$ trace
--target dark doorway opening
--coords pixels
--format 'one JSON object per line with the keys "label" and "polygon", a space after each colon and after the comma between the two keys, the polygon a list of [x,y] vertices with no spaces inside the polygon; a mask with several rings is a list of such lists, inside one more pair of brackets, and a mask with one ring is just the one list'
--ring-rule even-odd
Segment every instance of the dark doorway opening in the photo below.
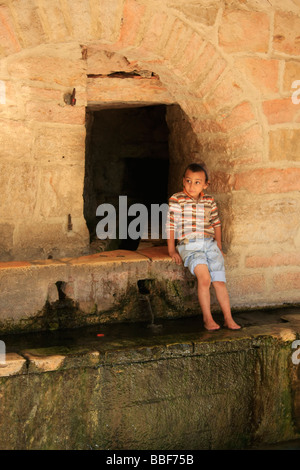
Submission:
{"label": "dark doorway opening", "polygon": [[[85,171],[84,198],[84,214],[90,235],[91,245],[91,251],[97,251],[119,249],[126,249],[133,250],[137,249],[140,243],[139,239],[119,239],[119,229],[114,239],[99,240],[96,233],[96,227],[102,217],[96,216],[97,207],[103,204],[111,204],[119,215],[119,196],[127,196],[128,207],[137,203],[147,206],[149,215],[151,204],[158,204],[167,203],[168,197],[169,151],[168,144],[169,131],[166,121],[166,105],[155,105],[155,106],[121,107],[110,109],[87,108],[86,166]],[[157,240],[141,241],[143,244],[160,244],[164,242]]]}

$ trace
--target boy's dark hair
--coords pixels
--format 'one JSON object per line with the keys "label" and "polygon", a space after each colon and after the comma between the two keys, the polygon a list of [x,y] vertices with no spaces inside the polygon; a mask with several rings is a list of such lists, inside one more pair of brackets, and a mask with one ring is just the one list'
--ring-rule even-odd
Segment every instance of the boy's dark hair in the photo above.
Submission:
{"label": "boy's dark hair", "polygon": [[190,163],[185,169],[183,176],[185,176],[186,172],[189,170],[195,173],[196,172],[198,172],[203,171],[205,174],[205,183],[208,183],[209,181],[208,174],[206,169],[204,165],[197,163]]}

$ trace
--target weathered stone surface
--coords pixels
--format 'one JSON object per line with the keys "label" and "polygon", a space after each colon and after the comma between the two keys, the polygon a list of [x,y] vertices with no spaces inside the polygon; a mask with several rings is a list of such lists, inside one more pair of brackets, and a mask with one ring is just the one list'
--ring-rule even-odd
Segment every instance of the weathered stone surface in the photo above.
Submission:
{"label": "weathered stone surface", "polygon": [[6,377],[16,375],[18,375],[26,372],[26,359],[20,355],[19,355],[15,353],[6,353],[5,356],[5,364],[0,364],[0,377]]}
{"label": "weathered stone surface", "polygon": [[136,43],[139,38],[138,34],[141,24],[143,24],[143,19],[146,9],[146,5],[140,4],[133,0],[127,0],[124,5],[123,15],[123,20],[121,25],[120,38],[120,43],[125,45],[131,46]]}
{"label": "weathered stone surface", "polygon": [[88,83],[87,100],[89,105],[98,104],[106,104],[122,103],[126,102],[132,104],[136,104],[143,103],[147,104],[164,103],[172,103],[173,99],[169,93],[157,78],[143,78],[139,76],[134,78],[127,78],[122,79],[122,85],[120,88],[120,79],[116,78],[89,78]]}
{"label": "weathered stone surface", "polygon": [[[21,43],[23,47],[32,47],[37,45],[46,40],[46,36],[41,19],[38,8],[33,0],[28,0],[27,4],[22,4],[22,8],[18,8],[18,6],[14,1],[13,15],[18,24],[18,35]],[[27,26],[30,25],[30,28]]]}
{"label": "weathered stone surface", "polygon": [[14,235],[14,246],[12,252],[15,259],[27,259],[32,260],[47,259],[48,257],[57,258],[61,256],[74,256],[86,252],[89,241],[89,234],[85,222],[82,217],[78,218],[72,218],[72,231],[68,231],[68,213],[60,217],[53,220],[48,220],[48,224],[41,224],[39,219],[21,220],[16,229]]}
{"label": "weathered stone surface", "polygon": [[11,259],[12,250],[13,246],[13,241],[14,225],[7,223],[1,223],[0,226],[0,247],[1,259],[5,261],[9,259]]}
{"label": "weathered stone surface", "polygon": [[[282,218],[276,208],[274,240],[272,235],[273,223],[263,200],[258,219],[259,231],[254,229],[255,223],[250,219],[248,243],[276,251],[278,244],[286,243],[296,247],[299,243],[300,232],[294,209],[297,205],[297,184],[291,174],[299,160],[299,106],[292,103],[292,82],[299,79],[299,13],[295,2],[275,0],[250,1],[226,0],[223,5],[215,0],[188,1],[172,0],[162,3],[158,10],[156,2],[128,0],[74,1],[14,1],[2,3],[0,10],[0,55],[1,181],[2,195],[0,213],[2,217],[3,238],[0,250],[1,260],[38,257],[78,255],[88,248],[88,234],[83,212],[86,201],[82,195],[84,177],[86,122],[86,104],[89,117],[93,110],[105,106],[177,104],[166,108],[169,131],[169,192],[181,190],[181,171],[192,159],[205,160],[215,178],[214,188],[220,200],[225,240],[232,240],[235,232],[237,243],[234,266],[239,266],[240,275],[244,277],[243,227],[256,212],[247,197],[266,195],[270,212],[282,200]],[[144,71],[138,78],[104,78],[87,76],[121,71],[125,72]],[[65,104],[64,96],[76,88],[76,106]],[[242,216],[237,205],[232,204],[231,195],[237,192],[241,198]],[[72,218],[72,231],[67,231],[68,213]],[[268,291],[260,296],[271,298],[273,292],[269,284]],[[75,283],[69,282],[68,292],[74,292]],[[271,266],[261,266],[253,269],[271,270]],[[88,282],[85,286],[87,301],[89,288]],[[289,214],[295,227],[289,226]],[[234,188],[234,172],[237,176]]]}
{"label": "weathered stone surface", "polygon": [[280,195],[276,198],[264,195],[255,197],[255,203],[254,205],[253,195],[249,196],[243,198],[239,193],[235,193],[233,199],[233,211],[235,207],[235,203],[239,205],[239,211],[235,212],[234,236],[233,245],[237,243],[242,245],[253,244],[264,244],[268,245],[270,240],[274,243],[278,243],[291,240],[295,237],[299,226],[299,219],[298,215],[299,207],[299,203],[297,195],[282,199]]}
{"label": "weathered stone surface", "polygon": [[[300,437],[293,421],[298,407],[298,394],[293,394],[298,388],[297,368],[286,367],[291,359],[291,342],[298,332],[296,325],[277,328],[273,324],[265,326],[249,327],[243,332],[229,332],[205,333],[199,338],[199,332],[187,333],[180,338],[175,335],[163,335],[126,342],[126,338],[120,339],[117,344],[98,344],[97,349],[82,350],[80,345],[75,348],[44,348],[24,351],[17,359],[24,362],[27,357],[28,370],[20,369],[14,377],[0,377],[0,411],[3,418],[0,424],[0,449],[66,449],[103,449],[186,449],[188,444],[189,449],[242,449],[255,443],[276,442]],[[278,386],[271,386],[275,380]],[[50,429],[48,417],[52,420]]]}
{"label": "weathered stone surface", "polygon": [[291,251],[293,252],[276,252],[269,254],[271,255],[265,254],[247,256],[245,260],[245,266],[247,267],[256,268],[278,266],[291,266],[296,265],[294,266],[300,265],[300,253]]}
{"label": "weathered stone surface", "polygon": [[269,124],[276,124],[287,123],[295,121],[298,122],[300,119],[300,107],[299,107],[293,103],[291,98],[286,98],[284,99],[279,99],[267,101],[263,102],[263,109],[266,116],[268,120]]}
{"label": "weathered stone surface", "polygon": [[35,159],[42,163],[60,163],[64,162],[70,164],[79,163],[84,161],[85,145],[86,131],[84,127],[79,128],[77,127],[74,128],[56,127],[41,126],[35,127],[35,133],[36,135],[33,155]]}
{"label": "weathered stone surface", "polygon": [[239,190],[246,190],[250,192],[258,194],[263,193],[282,193],[292,191],[300,191],[300,169],[290,168],[282,170],[274,169],[268,168],[270,169],[258,169],[244,173],[235,174],[235,180],[234,189]]}
{"label": "weathered stone surface", "polygon": [[[40,194],[41,201],[40,204],[40,214],[45,217],[59,217],[66,216],[70,213],[72,217],[78,217],[82,215],[82,198],[84,174],[84,170],[83,165],[72,165],[62,159],[60,166],[54,165],[51,161],[47,166],[43,166],[41,171]],[[73,187],[76,187],[77,198],[74,197]],[[64,179],[61,178],[62,171],[64,175]],[[68,181],[68,186],[66,183]]]}
{"label": "weathered stone surface", "polygon": [[238,81],[234,76],[231,71],[226,71],[223,76],[223,79],[221,83],[218,83],[216,87],[212,88],[210,95],[204,99],[204,103],[207,107],[209,111],[213,113],[217,111],[228,109],[228,106],[235,106],[246,100],[245,99],[244,89]]}
{"label": "weathered stone surface", "polygon": [[[16,165],[12,162],[1,162],[0,167],[1,204],[0,211],[1,217],[5,219],[11,214],[16,218],[32,216],[36,203],[37,198],[38,178],[39,170],[35,165],[25,162],[20,162],[18,165],[18,171],[16,171]],[[12,199],[12,193],[14,196]]]}
{"label": "weathered stone surface", "polygon": [[45,56],[28,56],[20,58],[16,61],[9,61],[8,70],[15,79],[22,79],[26,78],[28,80],[52,84],[56,84],[73,87],[76,86],[85,85],[85,67],[83,61],[71,60],[67,58],[56,57],[49,55]]}
{"label": "weathered stone surface", "polygon": [[267,52],[268,48],[269,34],[270,20],[267,14],[261,12],[237,10],[225,9],[219,31],[219,45],[227,52],[251,51],[252,52]]}
{"label": "weathered stone surface", "polygon": [[133,72],[137,67],[137,63],[135,62],[132,63],[128,61],[126,57],[120,54],[119,54],[101,49],[95,46],[89,46],[87,50],[87,74],[97,74],[108,75],[112,73],[121,71],[126,72]]}
{"label": "weathered stone surface", "polygon": [[[28,158],[30,159],[30,155],[33,142],[33,137],[31,132],[27,124],[22,122],[11,120],[6,120],[4,119],[0,121],[1,125],[1,159],[19,160],[23,159]],[[3,168],[1,172],[3,175]]]}
{"label": "weathered stone surface", "polygon": [[6,55],[20,51],[21,48],[19,40],[14,30],[13,19],[8,6],[6,5],[0,5],[0,29],[1,47],[0,54]]}
{"label": "weathered stone surface", "polygon": [[83,125],[85,122],[85,106],[80,106],[74,107],[62,105],[55,103],[46,103],[39,101],[29,101],[26,105],[26,120],[31,121],[67,124],[76,124]]}
{"label": "weathered stone surface", "polygon": [[204,5],[202,1],[201,4],[193,3],[181,4],[177,2],[171,3],[170,2],[170,6],[179,12],[183,13],[188,19],[188,20],[204,24],[207,26],[212,26],[215,22],[218,11],[217,6],[211,5]]}
{"label": "weathered stone surface", "polygon": [[190,65],[194,63],[195,60],[204,46],[204,42],[201,36],[195,32],[193,32],[186,45],[180,59],[176,64],[176,70],[178,70],[184,74],[190,69]]}
{"label": "weathered stone surface", "polygon": [[297,92],[295,91],[300,88],[300,86],[297,86],[297,88],[292,88],[294,81],[300,80],[300,63],[297,61],[290,60],[292,61],[287,61],[285,62],[285,66],[283,82],[283,90],[291,93]]}
{"label": "weathered stone surface", "polygon": [[24,351],[23,354],[26,359],[30,361],[30,368],[29,372],[37,372],[35,371],[47,372],[54,371],[60,368],[64,361],[65,357],[66,356],[60,355],[40,356],[32,354],[32,353]]}
{"label": "weathered stone surface", "polygon": [[280,52],[293,55],[300,55],[299,33],[300,25],[300,17],[290,12],[283,12],[277,11],[275,14],[274,24],[273,47],[274,50]]}
{"label": "weathered stone surface", "polygon": [[269,157],[271,161],[279,161],[283,160],[294,161],[300,161],[300,138],[299,140],[300,132],[298,129],[283,129],[270,130],[270,150]]}
{"label": "weathered stone surface", "polygon": [[235,66],[241,71],[242,71],[247,80],[252,84],[260,94],[264,95],[279,92],[279,60],[272,60],[257,58],[239,58],[235,60]]}
{"label": "weathered stone surface", "polygon": [[296,272],[287,272],[274,275],[274,285],[277,290],[284,291],[296,290],[299,289],[300,281],[300,276],[299,272],[295,271]]}

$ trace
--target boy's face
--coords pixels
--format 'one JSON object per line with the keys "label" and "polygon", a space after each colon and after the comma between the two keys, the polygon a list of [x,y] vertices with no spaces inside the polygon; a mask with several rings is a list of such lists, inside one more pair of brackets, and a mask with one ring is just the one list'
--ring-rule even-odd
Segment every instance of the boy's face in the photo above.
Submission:
{"label": "boy's face", "polygon": [[205,181],[205,175],[204,171],[196,172],[192,172],[191,170],[187,170],[184,177],[183,178],[183,186],[187,193],[195,199],[197,199],[202,191],[208,187],[208,186]]}

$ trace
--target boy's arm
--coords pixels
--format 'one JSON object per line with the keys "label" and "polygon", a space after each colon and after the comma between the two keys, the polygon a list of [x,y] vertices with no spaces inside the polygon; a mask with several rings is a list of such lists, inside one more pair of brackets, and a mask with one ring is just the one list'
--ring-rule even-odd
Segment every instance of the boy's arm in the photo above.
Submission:
{"label": "boy's arm", "polygon": [[214,226],[215,238],[216,242],[217,240],[217,244],[219,248],[223,255],[222,246],[222,242],[221,231],[221,227],[220,225],[215,227]]}
{"label": "boy's arm", "polygon": [[169,256],[178,264],[182,264],[182,260],[176,249],[175,244],[175,232],[178,221],[178,214],[181,213],[181,210],[176,198],[172,197],[169,201],[169,208],[166,225],[167,240],[168,252]]}
{"label": "boy's arm", "polygon": [[179,254],[176,249],[175,244],[174,231],[170,230],[167,240],[168,250],[169,256],[178,264],[182,264],[182,260]]}

